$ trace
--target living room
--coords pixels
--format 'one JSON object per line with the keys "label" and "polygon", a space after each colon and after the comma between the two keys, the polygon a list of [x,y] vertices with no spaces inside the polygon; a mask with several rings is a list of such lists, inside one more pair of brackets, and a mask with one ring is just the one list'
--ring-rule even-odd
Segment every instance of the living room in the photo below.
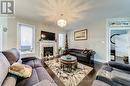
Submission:
{"label": "living room", "polygon": [[[0,78],[0,86],[130,86],[130,80],[129,75],[130,69],[129,60],[130,62],[129,53],[129,45],[130,13],[129,6],[130,8],[130,0],[111,0],[107,1],[101,0],[97,2],[96,0],[34,0],[0,0],[0,7],[1,11],[0,16],[0,58],[1,56],[0,63],[3,65],[0,65],[1,69],[5,67],[4,73],[0,70],[0,75],[2,75],[2,78]],[[24,68],[25,74],[17,71],[15,70],[19,70],[23,71]],[[116,39],[123,39],[120,41]],[[19,60],[23,62],[19,63]],[[25,69],[28,70],[30,71],[25,71]]]}

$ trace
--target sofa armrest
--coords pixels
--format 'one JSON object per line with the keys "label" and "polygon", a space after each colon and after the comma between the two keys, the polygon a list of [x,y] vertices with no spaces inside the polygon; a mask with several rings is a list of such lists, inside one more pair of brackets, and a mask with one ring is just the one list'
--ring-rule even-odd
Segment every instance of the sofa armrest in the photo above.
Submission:
{"label": "sofa armrest", "polygon": [[85,55],[88,57],[93,57],[93,59],[96,52],[94,51],[90,51]]}
{"label": "sofa armrest", "polygon": [[17,80],[17,76],[16,76],[12,74],[8,74],[3,83],[2,86],[16,86]]}
{"label": "sofa armrest", "polygon": [[27,61],[38,59],[35,57],[24,57],[26,58],[21,58],[22,62],[29,62]]}
{"label": "sofa armrest", "polygon": [[110,66],[115,68],[127,71],[130,71],[130,65],[128,64],[124,64],[116,62],[110,61],[109,64]]}
{"label": "sofa armrest", "polygon": [[94,59],[95,51],[91,51],[90,54],[90,64],[94,65]]}

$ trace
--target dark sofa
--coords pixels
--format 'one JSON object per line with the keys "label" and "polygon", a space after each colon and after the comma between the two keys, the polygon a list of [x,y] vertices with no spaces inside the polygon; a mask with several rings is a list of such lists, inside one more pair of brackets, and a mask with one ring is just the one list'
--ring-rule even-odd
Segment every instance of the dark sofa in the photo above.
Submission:
{"label": "dark sofa", "polygon": [[130,65],[129,64],[125,64],[119,63],[112,61],[109,62],[104,64],[100,70],[98,72],[96,77],[96,81],[95,79],[92,85],[93,86],[130,86]]}
{"label": "dark sofa", "polygon": [[17,77],[17,82],[15,86],[57,86],[53,79],[52,79],[43,66],[43,64],[42,64],[40,59],[38,59],[35,57],[27,57],[23,59],[22,60],[24,61],[19,61],[20,57],[20,55],[18,51],[16,50],[18,49],[13,48],[13,49],[6,51],[1,52],[6,56],[6,57],[10,64],[10,65],[14,63],[15,62],[22,62],[23,64],[30,65],[32,68],[32,73],[31,77],[24,79],[26,78],[23,78]]}
{"label": "dark sofa", "polygon": [[77,57],[78,61],[81,61],[86,62],[92,65],[94,64],[94,59],[95,51],[90,50],[86,50],[74,49],[68,49],[64,51],[63,55],[65,55],[69,54]]}

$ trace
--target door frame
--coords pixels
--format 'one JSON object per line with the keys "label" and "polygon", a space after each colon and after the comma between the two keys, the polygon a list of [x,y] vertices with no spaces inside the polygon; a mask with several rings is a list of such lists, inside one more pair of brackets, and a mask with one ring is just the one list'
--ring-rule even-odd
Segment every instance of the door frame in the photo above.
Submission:
{"label": "door frame", "polygon": [[[110,61],[111,61],[111,55],[110,57],[111,51],[110,53],[111,45],[110,38],[111,34],[110,36],[112,30],[130,30],[130,27],[117,27],[119,28],[115,27],[111,27],[113,28],[109,27],[109,22],[114,20],[112,19],[107,19],[107,25],[106,23],[107,29],[106,36],[107,36],[106,40],[106,44],[107,54],[106,53],[107,62]],[[115,18],[114,17],[114,19],[115,19]],[[118,21],[118,20],[117,19],[117,21]]]}
{"label": "door frame", "polygon": [[1,35],[0,33],[1,37],[1,39],[0,42],[1,40],[0,45],[0,52],[3,48],[3,29],[1,24],[0,27],[0,31]]}

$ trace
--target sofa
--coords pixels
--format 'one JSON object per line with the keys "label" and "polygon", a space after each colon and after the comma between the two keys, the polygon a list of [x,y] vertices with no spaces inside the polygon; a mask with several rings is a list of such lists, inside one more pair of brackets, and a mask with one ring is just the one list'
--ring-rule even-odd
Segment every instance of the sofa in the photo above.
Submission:
{"label": "sofa", "polygon": [[92,86],[130,86],[130,64],[125,64],[119,63],[112,61],[109,62],[104,64],[98,72],[96,77],[96,81],[95,79],[93,83]]}
{"label": "sofa", "polygon": [[78,61],[82,61],[88,63],[92,65],[94,64],[94,59],[95,51],[91,50],[87,50],[75,49],[66,49],[65,51],[64,49],[63,55],[67,55],[67,54],[71,55],[76,56]]}
{"label": "sofa", "polygon": [[[3,76],[1,77],[0,78],[0,86],[2,85],[3,86],[57,86],[57,85],[48,73],[43,66],[43,65],[40,59],[38,59],[35,57],[26,57],[22,59],[19,58],[21,58],[20,55],[20,54],[17,49],[14,48],[6,51],[4,51],[0,52],[0,69],[2,69],[0,73],[0,76]],[[27,78],[22,78],[15,75],[9,74],[8,71],[9,66],[13,64],[14,63],[17,62],[28,65],[32,67],[32,72],[31,77]]]}

